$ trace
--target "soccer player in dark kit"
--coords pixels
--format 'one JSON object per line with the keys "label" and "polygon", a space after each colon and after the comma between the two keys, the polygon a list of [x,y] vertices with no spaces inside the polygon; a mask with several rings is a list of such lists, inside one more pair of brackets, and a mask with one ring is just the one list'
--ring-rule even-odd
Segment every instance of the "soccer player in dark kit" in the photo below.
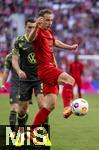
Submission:
{"label": "soccer player in dark kit", "polygon": [[34,89],[35,96],[36,96],[39,108],[43,107],[42,106],[43,100],[42,101],[43,97],[42,91],[40,78],[39,80],[38,75],[38,67],[35,56],[33,47],[32,46],[31,42],[29,42],[27,37],[31,30],[35,28],[35,24],[33,20],[34,19],[27,19],[25,23],[25,29],[26,33],[24,35],[17,38],[14,45],[14,49],[12,51],[12,62],[13,66],[17,73],[20,80],[19,86],[20,92],[19,105],[18,118],[18,122],[19,126],[21,126],[25,124],[27,120],[28,116],[27,111],[29,105],[29,101],[32,97],[32,90]]}

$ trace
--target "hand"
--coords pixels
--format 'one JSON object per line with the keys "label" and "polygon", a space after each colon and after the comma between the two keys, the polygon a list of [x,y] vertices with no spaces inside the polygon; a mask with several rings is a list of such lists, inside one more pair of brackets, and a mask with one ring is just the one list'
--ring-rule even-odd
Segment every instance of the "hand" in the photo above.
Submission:
{"label": "hand", "polygon": [[37,28],[39,26],[43,23],[43,17],[39,17],[38,19],[37,17],[36,23]]}
{"label": "hand", "polygon": [[78,48],[78,44],[75,44],[71,46],[71,50],[77,50]]}
{"label": "hand", "polygon": [[0,90],[3,92],[7,92],[7,88],[3,85],[1,85]]}
{"label": "hand", "polygon": [[26,79],[27,77],[25,72],[21,70],[19,70],[18,75],[20,79]]}

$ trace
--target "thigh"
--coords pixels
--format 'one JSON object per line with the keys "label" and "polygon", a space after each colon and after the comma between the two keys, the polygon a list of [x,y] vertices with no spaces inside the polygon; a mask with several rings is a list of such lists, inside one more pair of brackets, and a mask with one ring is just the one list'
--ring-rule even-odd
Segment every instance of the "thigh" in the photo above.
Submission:
{"label": "thigh", "polygon": [[75,82],[74,78],[72,76],[65,72],[63,72],[59,75],[58,79],[58,83],[61,84],[71,84],[73,86]]}
{"label": "thigh", "polygon": [[23,101],[29,101],[32,97],[32,83],[27,81],[20,81],[19,87],[19,91],[20,99],[18,100]]}

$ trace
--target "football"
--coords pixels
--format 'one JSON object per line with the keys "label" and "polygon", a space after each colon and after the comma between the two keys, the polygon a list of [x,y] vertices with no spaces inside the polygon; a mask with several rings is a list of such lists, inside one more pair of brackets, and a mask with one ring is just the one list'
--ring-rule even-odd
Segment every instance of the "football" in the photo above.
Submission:
{"label": "football", "polygon": [[83,116],[87,114],[89,109],[89,105],[87,101],[88,100],[86,100],[82,98],[77,98],[79,99],[75,99],[71,104],[73,114],[77,115],[78,116]]}

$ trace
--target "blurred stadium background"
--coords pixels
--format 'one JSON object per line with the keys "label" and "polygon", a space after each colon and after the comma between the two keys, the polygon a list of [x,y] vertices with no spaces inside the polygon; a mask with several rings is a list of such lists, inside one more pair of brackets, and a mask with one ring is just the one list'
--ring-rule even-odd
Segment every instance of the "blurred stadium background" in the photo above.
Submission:
{"label": "blurred stadium background", "polygon": [[[79,50],[77,53],[80,57],[84,65],[84,72],[82,90],[84,97],[88,100],[90,107],[90,112],[87,116],[83,118],[71,117],[68,121],[63,119],[62,116],[63,107],[61,101],[62,100],[58,100],[58,106],[52,115],[50,120],[51,124],[51,133],[53,146],[54,150],[99,150],[99,135],[98,137],[99,130],[99,121],[98,117],[99,111],[98,107],[99,105],[98,101],[99,87],[99,0],[0,0],[0,79],[1,81],[3,70],[3,66],[5,57],[11,50],[16,37],[20,35],[24,34],[24,22],[27,17],[33,17],[37,16],[39,10],[43,8],[51,8],[53,11],[55,16],[53,26],[53,30],[56,37],[64,42],[68,44],[79,43]],[[59,67],[66,71],[69,63],[73,61],[74,57],[74,53],[57,50],[55,48],[55,53],[56,57]],[[0,101],[3,105],[0,105],[0,124],[8,124],[9,108],[9,100],[8,96],[0,94]],[[37,109],[35,102],[34,103],[34,107],[31,105],[30,110],[29,124],[32,120],[34,115],[35,114],[31,115],[34,109],[35,112]]]}

